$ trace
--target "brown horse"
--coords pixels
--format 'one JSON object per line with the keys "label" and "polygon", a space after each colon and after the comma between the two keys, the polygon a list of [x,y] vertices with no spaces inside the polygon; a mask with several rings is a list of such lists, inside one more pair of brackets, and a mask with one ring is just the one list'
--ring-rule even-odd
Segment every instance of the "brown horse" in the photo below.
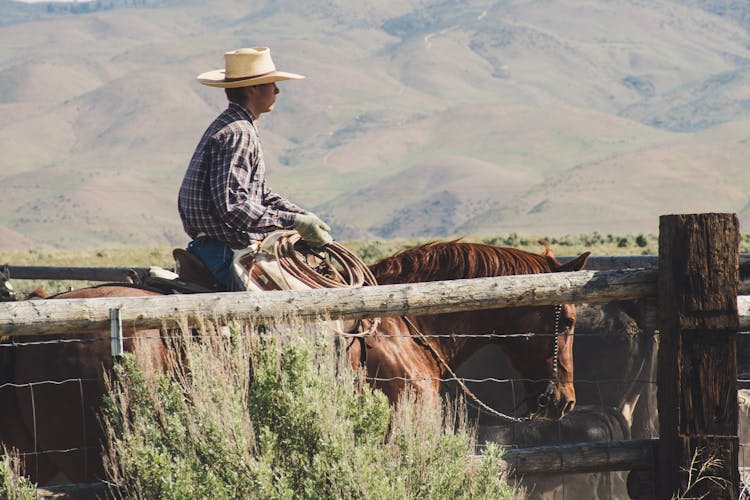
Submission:
{"label": "brown horse", "polygon": [[[25,472],[36,482],[46,484],[88,482],[104,477],[101,455],[102,435],[99,416],[102,398],[106,391],[103,373],[111,370],[113,363],[108,330],[86,334],[26,336],[14,339],[18,345],[5,344],[0,351],[0,442],[7,447],[14,447],[22,454]],[[158,330],[124,331],[126,350],[134,353],[145,374],[165,367],[167,351]],[[58,299],[159,295],[153,292],[126,286],[101,286],[62,293],[51,298]]]}
{"label": "brown horse", "polygon": [[[364,354],[360,342],[352,342],[349,353],[353,366],[364,360],[371,383],[382,390],[394,404],[409,383],[427,402],[439,399],[440,379],[467,359],[473,352],[497,338],[469,335],[536,332],[550,334],[501,339],[500,344],[510,356],[515,367],[527,381],[529,394],[545,394],[550,403],[530,410],[545,418],[560,419],[572,409],[575,399],[573,387],[572,337],[575,315],[574,306],[564,305],[556,316],[555,307],[531,307],[404,318],[384,318],[375,335],[367,338]],[[90,482],[104,477],[101,455],[102,432],[98,415],[105,387],[103,374],[113,367],[108,331],[64,337],[68,342],[59,342],[61,336],[24,337],[16,340],[24,345],[0,350],[0,442],[24,452],[26,471],[39,484],[61,482]],[[547,250],[543,255],[483,245],[453,242],[431,244],[398,254],[371,267],[382,284],[517,274],[579,270],[584,266],[588,253],[563,266]],[[133,353],[145,372],[155,373],[165,368],[168,352],[158,330],[125,331],[125,349]],[[154,292],[126,286],[100,286],[60,294],[51,299],[159,295]],[[430,337],[435,334],[452,334],[451,339]]]}
{"label": "brown horse", "polygon": [[[571,412],[575,404],[572,351],[574,326],[576,318],[574,305],[567,304],[554,307],[523,307],[399,318],[383,318],[378,330],[380,334],[366,340],[367,356],[361,354],[361,345],[352,344],[352,359],[366,359],[367,371],[374,385],[382,390],[392,402],[397,401],[405,386],[410,383],[418,394],[430,401],[437,400],[442,379],[451,378],[457,368],[478,350],[492,342],[497,342],[523,380],[527,395],[527,411],[536,417],[557,420]],[[429,243],[402,252],[369,266],[379,284],[406,283],[581,270],[589,256],[588,252],[562,265],[547,247],[542,255],[516,249],[464,242]],[[547,335],[511,336],[530,332]]]}

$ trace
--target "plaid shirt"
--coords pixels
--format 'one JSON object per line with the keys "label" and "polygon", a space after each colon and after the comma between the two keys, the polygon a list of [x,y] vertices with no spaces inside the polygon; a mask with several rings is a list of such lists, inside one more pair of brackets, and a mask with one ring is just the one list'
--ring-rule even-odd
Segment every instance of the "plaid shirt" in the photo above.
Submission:
{"label": "plaid shirt", "polygon": [[258,132],[252,114],[239,104],[230,103],[228,107],[208,128],[198,144],[185,175],[179,192],[178,207],[184,229],[191,238],[195,238],[202,232],[211,238],[227,243],[230,247],[241,248],[248,246],[252,240],[261,240],[269,232],[279,229],[289,229],[293,227],[294,213],[303,212],[300,208],[271,191],[266,182],[265,166]]}

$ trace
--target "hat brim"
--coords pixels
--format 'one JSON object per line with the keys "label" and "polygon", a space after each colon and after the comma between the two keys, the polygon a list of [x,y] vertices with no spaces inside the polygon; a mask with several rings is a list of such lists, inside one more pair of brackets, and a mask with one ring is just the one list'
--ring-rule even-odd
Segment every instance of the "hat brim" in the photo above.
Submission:
{"label": "hat brim", "polygon": [[225,80],[225,70],[221,69],[207,72],[199,75],[197,79],[201,84],[214,87],[227,88],[233,88],[251,86],[264,84],[287,80],[306,78],[302,75],[277,71],[258,77],[228,81]]}

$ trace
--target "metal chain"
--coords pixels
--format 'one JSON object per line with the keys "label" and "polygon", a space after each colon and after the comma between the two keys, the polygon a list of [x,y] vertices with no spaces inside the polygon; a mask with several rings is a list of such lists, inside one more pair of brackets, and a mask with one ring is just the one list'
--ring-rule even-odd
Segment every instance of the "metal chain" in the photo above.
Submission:
{"label": "metal chain", "polygon": [[556,386],[558,382],[558,373],[559,351],[559,326],[561,315],[562,309],[562,305],[559,304],[555,306],[554,335],[553,361],[552,380]]}

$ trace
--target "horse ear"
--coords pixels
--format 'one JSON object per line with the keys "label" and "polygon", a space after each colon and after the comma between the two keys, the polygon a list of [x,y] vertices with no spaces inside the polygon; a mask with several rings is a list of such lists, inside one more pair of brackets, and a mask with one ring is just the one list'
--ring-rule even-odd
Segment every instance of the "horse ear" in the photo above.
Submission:
{"label": "horse ear", "polygon": [[576,258],[561,265],[556,271],[561,272],[578,271],[582,269],[585,265],[587,260],[591,253],[592,252],[585,252]]}

